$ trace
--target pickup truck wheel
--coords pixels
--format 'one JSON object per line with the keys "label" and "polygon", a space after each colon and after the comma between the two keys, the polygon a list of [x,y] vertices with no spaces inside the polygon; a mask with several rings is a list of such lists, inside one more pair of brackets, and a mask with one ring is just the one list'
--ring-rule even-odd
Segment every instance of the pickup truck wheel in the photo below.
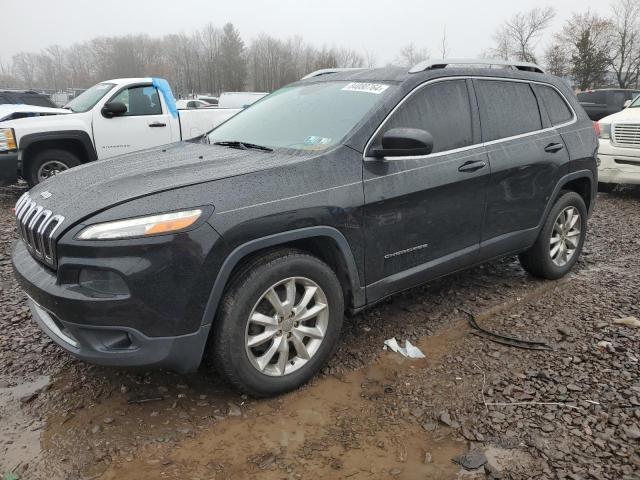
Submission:
{"label": "pickup truck wheel", "polygon": [[29,163],[25,176],[25,179],[31,187],[63,171],[81,164],[80,160],[72,153],[68,151],[59,149],[48,149],[37,153]]}
{"label": "pickup truck wheel", "polygon": [[586,236],[588,215],[586,206],[582,197],[574,192],[565,192],[559,198],[551,210],[535,244],[532,248],[519,256],[520,263],[526,271],[537,277],[548,279],[557,279],[566,275],[577,261],[582,250]]}
{"label": "pickup truck wheel", "polygon": [[344,307],[342,288],[334,272],[322,261],[303,252],[292,250],[280,250],[250,261],[234,277],[223,299],[215,327],[212,348],[216,368],[236,388],[255,397],[273,396],[296,388],[308,381],[323,366],[333,353],[338,341],[343,321]]}

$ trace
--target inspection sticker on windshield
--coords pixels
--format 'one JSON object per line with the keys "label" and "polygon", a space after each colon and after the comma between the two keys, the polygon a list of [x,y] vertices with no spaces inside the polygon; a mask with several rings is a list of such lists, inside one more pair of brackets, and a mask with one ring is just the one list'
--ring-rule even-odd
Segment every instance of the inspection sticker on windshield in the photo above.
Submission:
{"label": "inspection sticker on windshield", "polygon": [[382,84],[370,83],[352,82],[341,89],[344,91],[348,91],[369,93],[378,95],[383,93],[390,86]]}

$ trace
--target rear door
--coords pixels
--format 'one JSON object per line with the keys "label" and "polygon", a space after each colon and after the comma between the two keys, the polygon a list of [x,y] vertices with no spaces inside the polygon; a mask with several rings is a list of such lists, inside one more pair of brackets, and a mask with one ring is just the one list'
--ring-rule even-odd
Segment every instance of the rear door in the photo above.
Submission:
{"label": "rear door", "polygon": [[431,155],[411,157],[365,158],[364,166],[366,274],[368,300],[372,301],[472,263],[477,256],[485,206],[485,192],[490,173],[485,148],[481,145],[477,107],[472,94],[471,80],[459,79],[447,79],[426,84],[414,90],[383,123],[369,144],[368,149],[379,146],[381,136],[391,128],[405,127],[422,129],[431,133],[434,140],[434,151]]}
{"label": "rear door", "polygon": [[156,88],[150,85],[137,85],[122,89],[109,98],[107,102],[122,102],[128,107],[125,115],[109,118],[103,116],[99,108],[94,108],[93,115],[93,128],[95,145],[99,159],[107,158],[122,154],[169,143],[172,141],[171,118],[161,102],[159,93]]}
{"label": "rear door", "polygon": [[[531,83],[520,81],[485,79],[475,79],[474,83],[479,104],[483,136],[491,166],[491,177],[487,191],[487,204],[486,219],[482,237],[482,259],[490,258],[527,247],[536,239],[538,226],[543,219],[543,214],[558,181],[567,169],[568,155],[562,137],[551,123],[542,105],[542,111]],[[558,125],[574,121],[573,111],[569,110],[570,117],[564,121],[559,121]],[[551,87],[544,87],[552,89],[551,93],[560,94]]]}

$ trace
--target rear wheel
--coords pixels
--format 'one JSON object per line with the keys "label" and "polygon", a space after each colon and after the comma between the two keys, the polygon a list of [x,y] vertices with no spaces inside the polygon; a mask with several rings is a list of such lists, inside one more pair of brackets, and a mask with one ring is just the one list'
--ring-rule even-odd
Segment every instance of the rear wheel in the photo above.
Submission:
{"label": "rear wheel", "polygon": [[234,277],[223,299],[213,338],[213,357],[216,367],[231,384],[240,390],[257,397],[276,395],[294,389],[308,381],[328,360],[336,347],[342,326],[344,303],[341,286],[334,272],[322,261],[305,253],[293,250],[279,250],[249,262]]}
{"label": "rear wheel", "polygon": [[519,256],[520,262],[526,271],[535,276],[548,279],[557,279],[566,275],[577,261],[582,250],[586,235],[587,227],[587,209],[583,198],[575,192],[566,192],[559,197],[551,210],[536,242],[532,248]]}
{"label": "rear wheel", "polygon": [[60,149],[48,149],[37,153],[29,163],[25,175],[25,179],[31,187],[66,170],[72,168],[81,164],[80,160],[72,153],[68,151]]}

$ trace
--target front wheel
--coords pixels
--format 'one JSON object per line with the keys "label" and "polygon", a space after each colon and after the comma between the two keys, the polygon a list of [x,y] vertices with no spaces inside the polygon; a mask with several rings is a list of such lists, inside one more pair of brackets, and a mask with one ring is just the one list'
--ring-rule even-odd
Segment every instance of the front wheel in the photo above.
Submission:
{"label": "front wheel", "polygon": [[587,209],[583,198],[575,192],[566,192],[560,196],[551,210],[535,244],[532,248],[519,256],[520,262],[524,269],[531,274],[538,277],[548,279],[557,279],[566,275],[577,261],[584,245],[587,228]]}
{"label": "front wheel", "polygon": [[72,168],[81,164],[80,160],[72,153],[68,151],[60,149],[48,149],[37,153],[29,163],[25,173],[25,179],[31,187],[66,170]]}
{"label": "front wheel", "polygon": [[296,250],[280,250],[251,261],[236,273],[224,297],[216,323],[212,345],[213,359],[218,370],[234,387],[255,397],[273,396],[294,389],[308,381],[323,366],[333,353],[339,339],[344,313],[344,300],[339,280],[329,266],[317,258]]}

